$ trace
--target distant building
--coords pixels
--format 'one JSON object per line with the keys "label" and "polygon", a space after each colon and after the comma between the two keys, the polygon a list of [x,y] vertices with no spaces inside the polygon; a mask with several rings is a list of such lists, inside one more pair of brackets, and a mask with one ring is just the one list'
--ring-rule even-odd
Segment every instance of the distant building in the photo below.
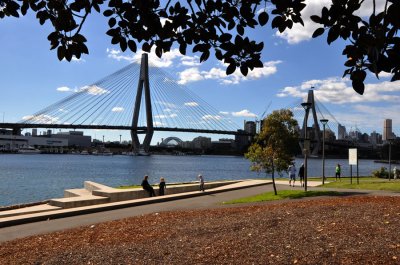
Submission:
{"label": "distant building", "polygon": [[253,135],[257,134],[256,133],[256,123],[253,121],[245,121],[244,126],[244,131]]}
{"label": "distant building", "polygon": [[378,144],[380,143],[379,140],[379,134],[375,132],[377,131],[373,131],[370,135],[369,139],[371,144],[372,144],[373,148],[374,147]]}
{"label": "distant building", "polygon": [[386,119],[384,120],[383,133],[383,141],[388,141],[386,140],[392,139],[392,119]]}
{"label": "distant building", "polygon": [[338,140],[343,140],[347,138],[347,136],[346,127],[341,125],[342,124],[338,124]]}
{"label": "distant building", "polygon": [[211,138],[207,137],[204,137],[201,136],[194,138],[192,142],[193,142],[193,148],[196,149],[200,149],[205,150],[211,148]]}
{"label": "distant building", "polygon": [[68,132],[59,132],[56,134],[50,134],[51,138],[67,139],[68,141],[68,145],[70,146],[89,147],[91,146],[91,136],[85,136],[83,132],[84,131],[70,131]]}

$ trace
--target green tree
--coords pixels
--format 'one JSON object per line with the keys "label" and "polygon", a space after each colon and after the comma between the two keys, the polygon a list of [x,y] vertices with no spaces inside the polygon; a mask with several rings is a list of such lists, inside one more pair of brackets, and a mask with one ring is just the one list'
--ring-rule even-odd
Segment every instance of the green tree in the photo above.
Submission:
{"label": "green tree", "polygon": [[[135,53],[139,44],[147,53],[154,45],[157,56],[161,57],[163,53],[170,51],[172,45],[178,46],[181,53],[185,55],[189,45],[194,53],[201,53],[200,61],[207,61],[212,51],[217,59],[227,64],[226,74],[232,74],[238,67],[244,76],[256,67],[260,68],[264,66],[260,59],[264,44],[251,39],[248,33],[250,29],[266,26],[272,16],[270,25],[281,33],[299,23],[304,25],[301,12],[306,7],[305,0],[134,0],[0,0],[0,19],[11,16],[18,17],[25,14],[30,10],[34,12],[41,25],[49,21],[54,29],[48,36],[52,49],[56,49],[59,60],[65,59],[69,61],[74,57],[80,58],[82,54],[89,54],[85,37],[80,33],[88,16],[94,12],[102,13],[108,20],[109,30],[105,33],[111,37],[111,43],[119,45],[122,51],[129,49]],[[392,73],[391,81],[400,80],[400,40],[399,36],[400,20],[400,0],[372,0],[373,4],[368,16],[362,18],[357,12],[370,1],[360,0],[332,0],[331,3],[311,17],[313,22],[322,26],[314,32],[313,37],[318,37],[327,31],[327,40],[329,44],[341,38],[348,43],[342,53],[348,57],[344,64],[347,68],[344,72],[344,77],[349,74],[354,90],[360,94],[364,94],[364,81],[368,71],[374,73],[377,77],[380,72]],[[385,3],[384,10],[377,12],[376,3]]]}
{"label": "green tree", "polygon": [[275,171],[282,175],[282,171],[287,171],[288,167],[293,163],[293,158],[298,145],[298,133],[295,127],[298,125],[297,121],[293,118],[293,114],[290,110],[282,109],[273,112],[263,120],[263,127],[261,132],[256,137],[245,156],[248,159],[253,163],[251,169],[255,171],[264,171],[268,174],[272,174],[272,178],[275,195],[277,195],[275,180]]}

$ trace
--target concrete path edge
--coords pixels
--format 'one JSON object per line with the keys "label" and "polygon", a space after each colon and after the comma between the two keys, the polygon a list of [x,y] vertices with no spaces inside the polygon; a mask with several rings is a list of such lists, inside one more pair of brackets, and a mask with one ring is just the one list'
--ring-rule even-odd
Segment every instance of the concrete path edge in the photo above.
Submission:
{"label": "concrete path edge", "polygon": [[37,214],[32,214],[17,216],[10,218],[3,218],[9,220],[0,220],[0,228],[35,222],[44,221],[48,220],[74,216],[105,211],[120,209],[130,207],[176,200],[207,195],[242,189],[251,187],[255,187],[265,185],[271,185],[273,182],[264,182],[243,186],[239,186],[229,187],[222,189],[215,189],[207,190],[203,192],[195,191],[197,192],[190,192],[179,194],[173,194],[176,196],[160,196],[148,198],[140,200],[124,201],[116,203],[101,204],[99,205],[84,207],[59,210],[52,212],[45,212]]}

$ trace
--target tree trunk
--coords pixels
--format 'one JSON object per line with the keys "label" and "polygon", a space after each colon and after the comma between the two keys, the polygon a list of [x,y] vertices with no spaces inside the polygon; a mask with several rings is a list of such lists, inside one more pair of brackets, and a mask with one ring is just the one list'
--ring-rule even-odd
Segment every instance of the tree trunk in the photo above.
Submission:
{"label": "tree trunk", "polygon": [[274,171],[274,166],[272,162],[272,177],[274,192],[274,194],[277,195],[277,191],[275,182]]}

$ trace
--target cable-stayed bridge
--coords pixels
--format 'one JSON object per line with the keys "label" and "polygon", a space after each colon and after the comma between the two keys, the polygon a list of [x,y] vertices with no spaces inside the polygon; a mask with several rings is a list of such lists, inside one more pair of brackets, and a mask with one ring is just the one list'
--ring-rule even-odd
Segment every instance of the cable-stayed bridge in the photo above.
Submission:
{"label": "cable-stayed bridge", "polygon": [[[69,96],[27,117],[17,123],[0,123],[0,128],[11,128],[16,131],[28,128],[48,128],[129,130],[131,133],[134,152],[139,152],[140,148],[148,151],[154,131],[191,132],[198,133],[242,135],[250,135],[244,131],[227,116],[221,113],[184,86],[179,84],[173,77],[161,69],[149,64],[147,54],[143,54],[141,64],[133,63],[109,75],[90,85],[79,88]],[[146,134],[142,145],[139,141],[138,134]]]}
{"label": "cable-stayed bridge", "polygon": [[[28,128],[100,129],[109,130],[127,130],[131,132],[133,151],[138,152],[143,149],[147,152],[154,132],[158,131],[181,132],[251,136],[251,133],[244,131],[227,116],[218,111],[187,88],[179,83],[169,74],[158,67],[149,64],[147,54],[143,54],[141,64],[133,63],[107,76],[92,84],[77,89],[71,95],[31,115],[16,123],[0,123],[0,128],[12,128],[17,135],[20,130]],[[301,127],[300,137],[311,139],[312,145],[312,154],[317,155],[321,148],[322,136],[319,119],[329,119],[328,130],[335,124],[340,124],[330,112],[320,103],[315,99],[313,90],[310,90],[306,101],[310,106],[309,112],[305,112],[301,105],[302,99],[287,107],[292,110]],[[143,143],[139,143],[139,134],[145,134]],[[304,119],[310,115],[311,117],[306,124]],[[303,133],[307,126],[307,138]]]}

